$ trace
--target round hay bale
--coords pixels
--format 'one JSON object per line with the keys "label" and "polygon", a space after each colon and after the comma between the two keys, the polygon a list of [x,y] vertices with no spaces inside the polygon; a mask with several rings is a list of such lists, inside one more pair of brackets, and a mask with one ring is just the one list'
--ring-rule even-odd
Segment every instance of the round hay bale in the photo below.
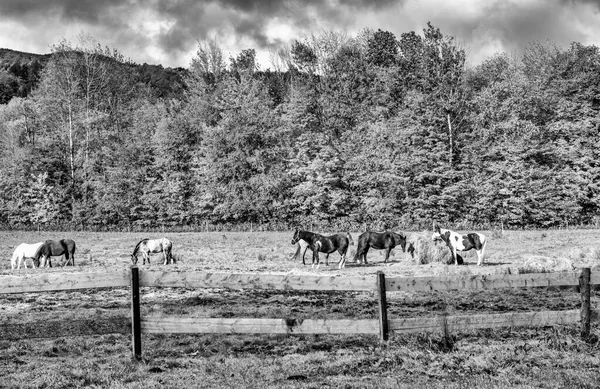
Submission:
{"label": "round hay bale", "polygon": [[565,272],[574,270],[575,268],[571,260],[564,258],[552,258],[544,256],[534,255],[528,255],[524,257],[525,261],[522,267],[518,267],[519,273],[533,273],[556,272]]}
{"label": "round hay bale", "polygon": [[418,232],[412,233],[407,236],[407,252],[412,249],[414,250],[413,254],[414,260],[416,264],[425,264],[441,262],[442,263],[447,263],[452,260],[449,249],[442,243],[433,241],[431,232],[424,231],[422,232]]}

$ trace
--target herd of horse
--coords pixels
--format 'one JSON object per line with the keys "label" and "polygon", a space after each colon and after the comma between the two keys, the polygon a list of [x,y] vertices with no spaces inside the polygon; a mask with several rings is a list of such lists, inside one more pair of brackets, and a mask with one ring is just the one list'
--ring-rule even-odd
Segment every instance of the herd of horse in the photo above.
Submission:
{"label": "herd of horse", "polygon": [[[320,263],[319,252],[326,254],[326,265],[328,265],[329,254],[337,252],[341,255],[338,265],[339,270],[346,265],[346,254],[349,246],[353,244],[352,236],[348,233],[342,233],[326,236],[307,231],[296,229],[292,239],[292,244],[298,244],[294,258],[298,257],[301,252],[304,266],[306,252],[309,248],[313,251],[312,268],[316,264],[318,270]],[[369,249],[386,250],[384,263],[387,263],[391,252],[396,246],[400,246],[403,252],[408,252],[414,259],[415,249],[415,243],[407,241],[407,236],[403,233],[389,230],[381,232],[367,231],[359,235],[357,249],[354,258],[355,263],[367,264],[367,253]],[[436,226],[432,237],[433,241],[443,241],[450,250],[452,261],[455,265],[461,265],[465,262],[457,251],[468,251],[474,249],[478,257],[478,266],[482,266],[487,241],[485,235],[475,232],[464,235]]]}
{"label": "herd of horse", "polygon": [[[23,243],[15,248],[11,261],[11,269],[20,269],[22,264],[27,269],[27,264],[26,259],[32,259],[32,267],[52,267],[51,257],[58,256],[65,256],[65,261],[62,266],[70,265],[74,266],[75,262],[74,255],[75,255],[76,245],[72,239],[64,239],[60,240],[49,240],[32,244]],[[172,255],[172,242],[166,238],[158,239],[143,239],[137,243],[131,256],[132,264],[137,264],[139,256],[142,255],[143,264],[150,263],[149,253],[162,253],[165,266],[168,262],[175,263],[175,259]]]}
{"label": "herd of horse", "polygon": [[[297,246],[296,257],[302,252],[302,261],[305,266],[305,254],[309,247],[313,251],[312,268],[316,265],[318,270],[320,263],[319,253],[324,253],[326,265],[329,265],[329,255],[337,251],[341,255],[338,265],[339,270],[346,266],[346,256],[349,246],[354,244],[351,234],[347,232],[327,236],[304,230],[296,229],[292,239],[292,244]],[[74,258],[76,247],[75,242],[69,238],[60,240],[49,240],[32,244],[23,243],[15,248],[11,261],[11,269],[20,269],[22,264],[27,268],[26,258],[32,259],[33,267],[52,267],[51,258],[55,256],[66,256],[63,266],[76,264]],[[384,263],[387,263],[392,249],[397,246],[401,247],[403,252],[408,252],[414,259],[415,247],[414,242],[408,242],[405,233],[388,230],[381,232],[368,231],[359,235],[357,249],[354,258],[355,263],[367,264],[367,254],[369,249],[386,250]],[[485,236],[480,233],[470,233],[463,235],[437,226],[432,236],[433,241],[443,241],[451,251],[452,262],[456,265],[463,264],[463,259],[456,251],[468,251],[474,249],[478,257],[478,266],[482,266],[487,241]],[[136,265],[141,254],[143,264],[150,263],[150,253],[162,253],[164,260],[162,264],[175,263],[175,259],[172,254],[172,242],[166,238],[158,239],[143,239],[137,243],[131,256],[132,264]]]}

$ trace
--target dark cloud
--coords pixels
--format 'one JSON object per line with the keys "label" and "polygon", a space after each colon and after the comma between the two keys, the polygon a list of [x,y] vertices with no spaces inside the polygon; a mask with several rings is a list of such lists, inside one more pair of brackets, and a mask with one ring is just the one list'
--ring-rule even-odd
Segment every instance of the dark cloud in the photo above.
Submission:
{"label": "dark cloud", "polygon": [[[448,0],[310,0],[302,1],[280,0],[77,0],[0,0],[0,42],[8,42],[7,32],[1,28],[7,21],[22,27],[28,48],[35,44],[44,52],[49,40],[56,43],[75,26],[90,33],[104,44],[117,48],[137,62],[161,62],[167,66],[187,66],[199,40],[216,38],[221,43],[226,42],[233,51],[251,47],[261,51],[304,36],[326,30],[344,30],[353,35],[365,27],[391,31],[397,36],[412,30],[420,32],[429,20],[445,34],[454,36],[465,45],[470,53],[487,53],[490,47],[509,52],[522,50],[530,41],[550,39],[562,44],[567,44],[574,40],[587,44],[594,43],[599,32],[600,0],[561,0],[554,2],[539,0],[491,0],[483,2],[469,0],[453,3]],[[273,26],[288,26],[288,35],[280,36],[273,32]]]}
{"label": "dark cloud", "polygon": [[97,23],[102,17],[107,15],[107,11],[115,7],[122,6],[125,2],[121,0],[108,0],[104,1],[86,0],[46,0],[42,1],[32,0],[2,0],[0,3],[0,14],[4,17],[12,18],[33,17],[55,15],[66,21],[74,20],[83,21],[91,23]]}

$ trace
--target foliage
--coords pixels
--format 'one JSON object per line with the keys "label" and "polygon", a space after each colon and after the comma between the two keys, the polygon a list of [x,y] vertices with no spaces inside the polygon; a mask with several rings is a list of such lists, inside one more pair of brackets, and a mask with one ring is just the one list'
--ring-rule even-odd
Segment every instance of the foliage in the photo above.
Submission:
{"label": "foliage", "polygon": [[[217,40],[201,41],[188,69],[165,69],[158,65],[134,65],[116,50],[105,48],[88,36],[80,36],[77,45],[61,40],[46,57],[0,50],[0,178],[0,222],[10,225],[64,224],[102,228],[193,227],[207,222],[224,225],[254,223],[289,226],[308,223],[323,229],[355,225],[429,227],[434,221],[456,226],[543,227],[600,223],[600,49],[575,42],[565,49],[549,42],[533,42],[515,59],[502,52],[469,69],[466,64],[466,49],[429,22],[421,33],[408,31],[397,37],[389,31],[364,29],[355,38],[332,30],[296,39],[290,47],[277,50],[277,69],[260,70],[255,49],[247,48],[225,60]],[[28,191],[35,187],[53,188],[51,198],[33,197]]]}

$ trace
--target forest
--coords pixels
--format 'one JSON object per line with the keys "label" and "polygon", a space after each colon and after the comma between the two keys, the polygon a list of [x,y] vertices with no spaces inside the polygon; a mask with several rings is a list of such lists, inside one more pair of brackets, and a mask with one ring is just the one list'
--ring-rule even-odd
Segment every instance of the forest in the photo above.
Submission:
{"label": "forest", "polygon": [[200,40],[189,68],[166,69],[159,65],[136,64],[115,49],[100,46],[91,36],[80,35],[77,44],[64,40],[53,46],[50,55],[36,56],[1,51],[0,74],[0,224],[5,228],[64,228],[105,230],[166,228],[171,230],[248,225],[280,230],[298,226],[326,229],[347,228],[427,228],[434,222],[459,228],[545,228],[598,225],[600,219],[600,55],[598,47],[574,42],[566,49],[551,42],[531,42],[522,53],[498,53],[475,65],[467,63],[467,49],[429,22],[421,32],[409,31],[397,36],[388,31],[365,29],[354,36],[331,30],[296,39],[290,46],[271,51],[271,65],[263,71],[252,47],[226,59],[217,40]]}

